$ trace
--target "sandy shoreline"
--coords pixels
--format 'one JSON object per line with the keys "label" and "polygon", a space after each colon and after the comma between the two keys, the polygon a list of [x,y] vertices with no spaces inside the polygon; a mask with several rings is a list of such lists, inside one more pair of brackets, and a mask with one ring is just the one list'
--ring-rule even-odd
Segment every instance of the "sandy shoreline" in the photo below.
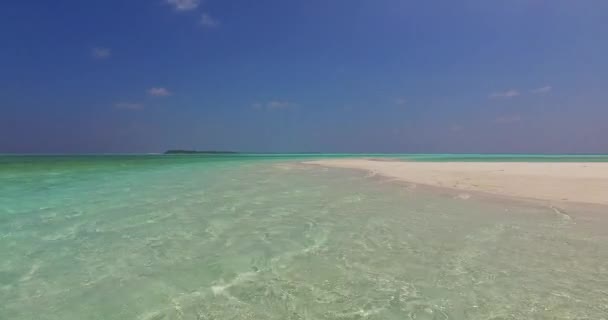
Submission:
{"label": "sandy shoreline", "polygon": [[545,163],[535,162],[430,162],[379,161],[370,159],[328,159],[326,160],[308,161],[304,163],[331,167],[356,169],[369,171],[379,175],[408,182],[452,189],[488,193],[492,194],[548,201],[608,205],[608,163],[569,163],[549,162]]}

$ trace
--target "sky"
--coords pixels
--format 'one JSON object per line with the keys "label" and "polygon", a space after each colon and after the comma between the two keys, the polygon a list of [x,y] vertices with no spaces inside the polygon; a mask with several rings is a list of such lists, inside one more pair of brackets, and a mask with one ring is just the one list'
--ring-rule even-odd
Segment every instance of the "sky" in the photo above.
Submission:
{"label": "sky", "polygon": [[225,150],[251,152],[538,153],[608,153],[608,0],[412,1],[400,0],[125,0],[84,1],[80,0],[9,0],[0,2],[0,153],[135,153],[162,152],[168,149]]}

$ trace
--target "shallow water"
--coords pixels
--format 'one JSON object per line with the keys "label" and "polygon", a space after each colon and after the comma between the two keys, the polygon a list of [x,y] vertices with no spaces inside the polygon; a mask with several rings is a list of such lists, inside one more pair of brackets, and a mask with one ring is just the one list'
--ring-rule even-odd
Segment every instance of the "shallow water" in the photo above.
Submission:
{"label": "shallow water", "polygon": [[608,215],[579,209],[557,210],[536,205],[430,192],[408,184],[400,184],[354,171],[299,165],[297,161],[282,159],[223,157],[59,157],[4,159],[0,168],[0,319],[418,319],[608,319]]}

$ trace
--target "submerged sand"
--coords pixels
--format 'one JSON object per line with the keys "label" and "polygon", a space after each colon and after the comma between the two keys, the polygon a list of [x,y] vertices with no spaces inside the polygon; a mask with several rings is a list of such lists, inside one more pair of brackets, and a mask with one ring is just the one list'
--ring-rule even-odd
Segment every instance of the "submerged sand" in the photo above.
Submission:
{"label": "submerged sand", "polygon": [[308,161],[307,164],[314,164],[329,167],[333,167],[366,170],[378,175],[418,184],[501,195],[551,201],[569,202],[608,205],[608,163],[552,163],[502,162],[409,162],[396,160],[352,159],[327,159],[329,160]]}

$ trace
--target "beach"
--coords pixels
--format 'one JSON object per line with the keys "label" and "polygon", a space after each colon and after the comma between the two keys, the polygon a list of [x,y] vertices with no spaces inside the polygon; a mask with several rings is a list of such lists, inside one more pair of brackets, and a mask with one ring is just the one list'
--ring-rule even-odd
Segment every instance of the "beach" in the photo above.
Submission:
{"label": "beach", "polygon": [[328,159],[324,160],[309,161],[304,163],[332,167],[365,170],[371,173],[403,181],[431,186],[448,188],[465,191],[482,192],[491,194],[557,202],[567,202],[608,205],[608,163],[596,163],[578,162],[574,163],[558,162],[421,162],[384,159]]}
{"label": "beach", "polygon": [[[602,205],[567,205],[514,201],[478,195],[471,187],[521,185],[519,196],[601,203],[602,181],[595,181],[607,162],[595,164],[565,163],[570,157],[549,158],[553,163],[494,162],[497,156],[474,155],[476,162],[455,163],[451,154],[426,156],[442,162],[418,162],[409,160],[421,156],[397,155],[205,155],[11,156],[0,158],[0,319],[33,320],[127,319],[146,320],[191,319],[373,319],[603,319],[608,312],[608,218]],[[553,185],[560,193],[530,194],[533,184]],[[422,184],[452,187],[460,180],[461,189],[452,192]],[[570,183],[584,190],[565,189]]]}

